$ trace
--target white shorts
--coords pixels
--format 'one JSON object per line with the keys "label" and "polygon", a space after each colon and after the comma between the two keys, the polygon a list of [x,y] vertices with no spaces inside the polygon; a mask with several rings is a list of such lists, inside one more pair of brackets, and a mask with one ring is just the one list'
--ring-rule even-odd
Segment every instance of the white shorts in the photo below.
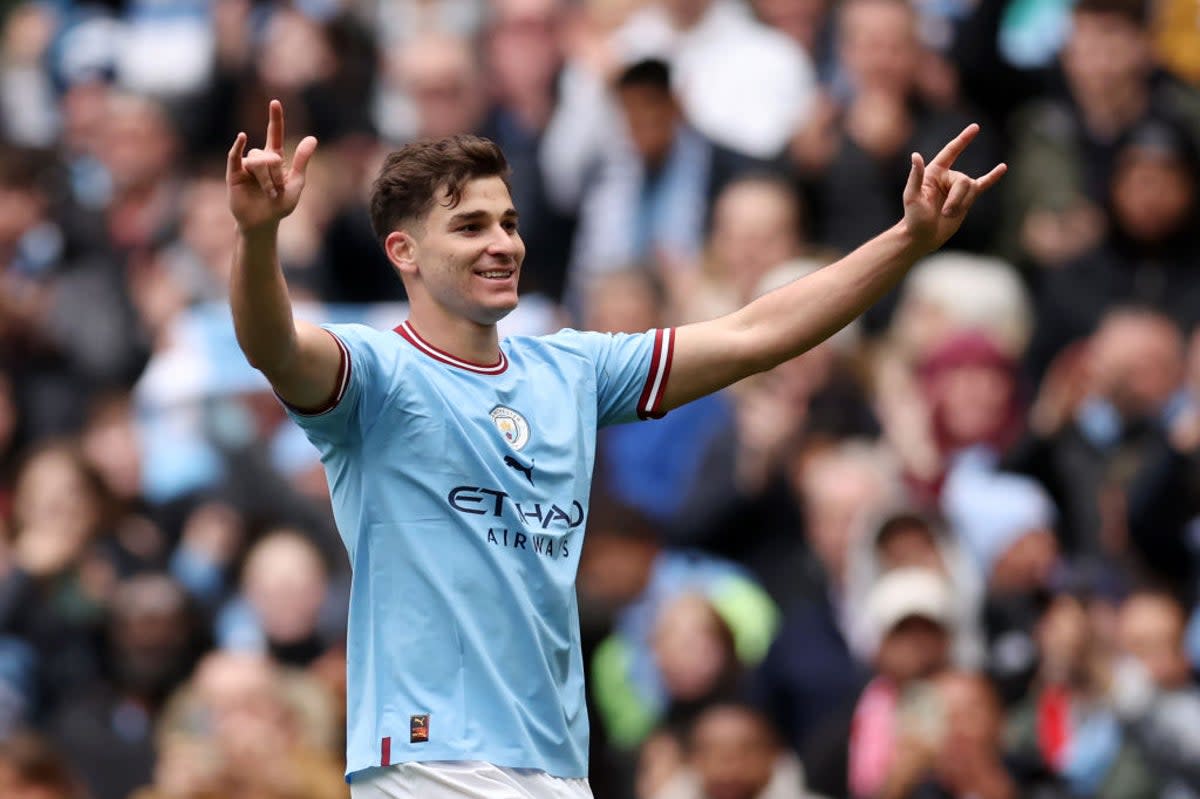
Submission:
{"label": "white shorts", "polygon": [[407,762],[380,768],[373,768],[356,775],[351,785],[351,799],[594,799],[587,778],[559,778],[538,770],[505,768],[479,761],[438,761],[434,762]]}

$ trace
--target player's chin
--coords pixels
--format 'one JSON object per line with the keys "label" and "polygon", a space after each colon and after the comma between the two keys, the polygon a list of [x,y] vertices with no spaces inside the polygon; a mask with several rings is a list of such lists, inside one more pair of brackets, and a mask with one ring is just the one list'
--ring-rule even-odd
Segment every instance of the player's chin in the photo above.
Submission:
{"label": "player's chin", "polygon": [[477,304],[476,309],[476,321],[485,324],[493,324],[501,320],[514,310],[518,304],[518,293],[514,290],[510,292],[498,293]]}

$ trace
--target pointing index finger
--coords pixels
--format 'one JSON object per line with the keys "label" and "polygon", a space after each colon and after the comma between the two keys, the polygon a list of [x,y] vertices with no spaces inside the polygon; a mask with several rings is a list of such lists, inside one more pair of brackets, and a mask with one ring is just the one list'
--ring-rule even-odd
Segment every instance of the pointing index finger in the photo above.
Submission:
{"label": "pointing index finger", "polygon": [[973,123],[968,126],[942,149],[930,164],[946,169],[950,169],[958,158],[978,133],[980,129],[978,124]]}
{"label": "pointing index finger", "polygon": [[279,100],[271,100],[269,107],[269,117],[265,149],[272,152],[282,154],[284,138],[284,117],[282,105]]}

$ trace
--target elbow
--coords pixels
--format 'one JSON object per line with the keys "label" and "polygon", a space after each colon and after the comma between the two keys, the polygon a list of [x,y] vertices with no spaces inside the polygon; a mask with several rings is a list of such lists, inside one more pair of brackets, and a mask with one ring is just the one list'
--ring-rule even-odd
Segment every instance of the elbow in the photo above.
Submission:
{"label": "elbow", "polygon": [[252,351],[243,348],[243,353],[250,366],[265,375],[271,370],[272,360]]}
{"label": "elbow", "polygon": [[235,328],[239,349],[250,366],[261,372],[266,372],[273,359],[263,346],[248,336],[241,335],[242,330]]}
{"label": "elbow", "polygon": [[281,371],[289,368],[299,349],[298,338],[293,328],[289,336],[286,328],[282,333],[254,330],[238,325],[235,316],[235,333],[239,347],[248,364],[269,378]]}
{"label": "elbow", "polygon": [[253,354],[249,351],[243,350],[244,355],[247,362],[250,366],[264,376],[269,382],[274,383],[273,377],[278,371],[278,367],[272,359],[264,357],[258,354]]}

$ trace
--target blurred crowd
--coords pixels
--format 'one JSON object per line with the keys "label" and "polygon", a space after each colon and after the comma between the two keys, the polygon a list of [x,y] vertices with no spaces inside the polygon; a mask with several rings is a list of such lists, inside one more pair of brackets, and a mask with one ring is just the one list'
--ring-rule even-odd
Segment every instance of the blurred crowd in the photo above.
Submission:
{"label": "blurred crowd", "polygon": [[281,231],[281,259],[300,314],[315,320],[398,325],[406,298],[369,227],[365,197],[383,155],[406,140],[467,131],[489,136],[506,150],[527,246],[522,302],[501,333],[546,333],[564,326],[626,332],[711,318],[822,267],[898,220],[911,151],[930,155],[971,120],[984,126],[959,168],[976,175],[1005,159],[1010,175],[975,207],[963,230],[854,325],[801,357],[653,422],[603,430],[579,583],[593,735],[592,783],[597,799],[956,799],[1200,797],[1200,1],[1177,0],[44,0],[0,4],[0,795],[8,799],[322,799],[342,796],[347,568],[318,456],[237,350],[225,297],[235,230],[224,200],[224,154],[239,130],[261,141],[269,97],[283,100],[291,136],[321,139],[301,205]]}

